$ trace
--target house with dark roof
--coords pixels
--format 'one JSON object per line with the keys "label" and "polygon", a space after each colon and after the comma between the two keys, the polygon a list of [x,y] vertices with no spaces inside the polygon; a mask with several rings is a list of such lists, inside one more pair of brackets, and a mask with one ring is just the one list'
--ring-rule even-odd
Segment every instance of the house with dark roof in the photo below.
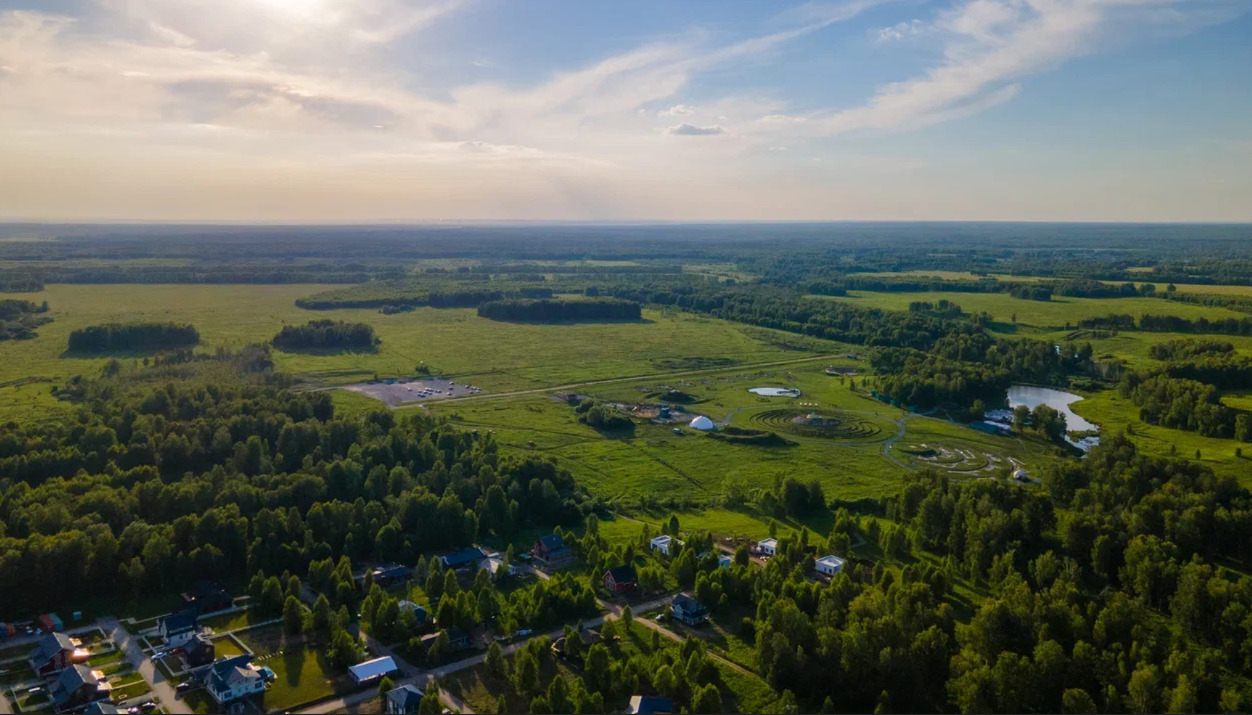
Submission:
{"label": "house with dark roof", "polygon": [[411,684],[406,684],[386,692],[386,698],[385,714],[390,715],[411,715],[417,713],[424,695],[423,691]]}
{"label": "house with dark roof", "polygon": [[92,702],[110,698],[111,687],[101,671],[95,671],[84,665],[73,665],[61,671],[51,690],[52,701],[57,712],[64,712],[78,709]]}
{"label": "house with dark roof", "polygon": [[190,641],[198,631],[198,614],[195,608],[189,608],[161,617],[158,621],[158,630],[167,647],[172,648],[182,647]]}
{"label": "house with dark roof", "polygon": [[684,593],[678,593],[671,601],[672,614],[675,619],[690,626],[699,626],[707,621],[709,613],[708,609],[696,599]]}
{"label": "house with dark roof", "polygon": [[185,607],[194,609],[200,614],[210,613],[230,608],[233,604],[233,600],[230,594],[220,585],[210,581],[199,581],[190,591],[180,594]]}
{"label": "house with dark roof", "polygon": [[457,570],[477,569],[479,563],[485,559],[485,555],[478,547],[467,547],[458,551],[448,554],[440,556],[439,560],[443,568]]}
{"label": "house with dark roof", "polygon": [[563,568],[573,562],[575,558],[574,552],[565,544],[562,536],[554,533],[539,538],[533,546],[530,552],[532,556],[540,565],[549,569]]}
{"label": "house with dark roof", "polygon": [[250,665],[252,656],[246,654],[218,660],[201,674],[205,688],[214,699],[219,706],[237,700],[265,692],[265,684],[261,674]]}
{"label": "house with dark roof", "polygon": [[605,588],[615,595],[623,594],[633,590],[638,587],[638,578],[634,566],[624,565],[609,569],[603,576]]}
{"label": "house with dark roof", "polygon": [[210,664],[215,660],[215,645],[208,633],[200,632],[185,645],[183,657],[187,668],[196,668]]}
{"label": "house with dark roof", "polygon": [[673,699],[653,696],[633,695],[630,700],[626,713],[630,715],[649,715],[675,713]]}
{"label": "house with dark roof", "polygon": [[28,661],[37,675],[45,677],[61,672],[72,665],[80,642],[62,633],[52,633],[41,636],[36,646],[29,654]]}
{"label": "house with dark roof", "polygon": [[120,709],[110,701],[100,700],[89,703],[81,712],[85,715],[121,715],[124,711]]}

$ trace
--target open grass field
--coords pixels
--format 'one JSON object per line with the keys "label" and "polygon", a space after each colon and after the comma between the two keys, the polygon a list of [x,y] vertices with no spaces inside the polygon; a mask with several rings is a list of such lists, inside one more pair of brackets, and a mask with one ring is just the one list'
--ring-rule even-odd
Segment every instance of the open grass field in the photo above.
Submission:
{"label": "open grass field", "polygon": [[827,346],[819,341],[796,342],[794,336],[755,329],[674,311],[645,311],[642,322],[551,325],[508,323],[482,319],[471,309],[423,309],[387,316],[373,310],[306,311],[294,306],[295,299],[326,288],[314,285],[265,286],[167,285],[55,285],[40,293],[14,294],[10,297],[48,302],[53,322],[41,327],[35,340],[0,342],[0,421],[45,418],[63,408],[51,395],[52,388],[75,374],[95,374],[107,358],[64,355],[69,333],[77,328],[111,322],[175,321],[193,323],[200,332],[203,349],[269,341],[283,324],[327,318],[370,323],[382,341],[377,351],[352,353],[274,353],[277,367],[314,384],[338,385],[384,376],[411,375],[419,362],[494,392],[538,388],[592,380],[627,377],[706,367],[711,357],[728,364],[776,361],[806,356],[809,346]]}
{"label": "open grass field", "polygon": [[[1210,318],[1246,318],[1246,314],[1222,308],[1167,301],[1155,298],[1120,298],[1100,299],[1057,296],[1050,301],[1035,301],[1017,298],[1001,293],[940,292],[904,293],[850,291],[848,296],[831,298],[814,296],[814,300],[837,300],[865,306],[904,311],[914,301],[937,301],[945,299],[958,304],[967,313],[985,312],[992,316],[995,331],[1006,334],[1049,332],[1065,329],[1066,325],[1075,327],[1082,318],[1114,314],[1129,314],[1137,317],[1143,314],[1167,315],[1193,319],[1203,316]],[[1015,314],[1017,319],[1015,326],[1012,319]]]}
{"label": "open grass field", "polygon": [[254,664],[269,667],[277,675],[264,696],[266,710],[285,710],[301,704],[351,690],[351,681],[347,674],[335,672],[323,650],[304,643],[302,638],[290,639],[283,635],[281,624],[239,632],[238,637],[255,653]]}
{"label": "open grass field", "polygon": [[[825,360],[787,368],[744,371],[731,370],[664,382],[648,379],[586,388],[596,398],[625,403],[653,400],[673,387],[693,397],[679,426],[683,435],[674,434],[674,427],[637,420],[633,430],[602,433],[578,421],[572,407],[543,393],[512,398],[464,400],[430,404],[433,414],[451,416],[466,427],[493,432],[502,445],[554,458],[595,495],[631,512],[646,512],[676,502],[702,506],[729,494],[772,485],[776,476],[821,482],[827,496],[848,499],[883,496],[896,492],[905,474],[900,457],[886,450],[894,440],[934,442],[993,458],[1003,465],[1012,460],[1035,467],[1050,458],[1051,447],[1014,438],[995,437],[942,421],[913,416],[850,390],[852,381],[824,374]],[[778,412],[801,415],[811,411],[845,420],[850,429],[813,434],[784,419],[788,431],[778,430],[786,444],[760,444],[719,439],[684,427],[696,413],[740,428],[767,431],[778,428],[756,418]],[[766,532],[768,522],[724,523],[725,513],[699,526],[721,534]],[[747,391],[760,385],[801,389],[800,398],[763,397]]]}

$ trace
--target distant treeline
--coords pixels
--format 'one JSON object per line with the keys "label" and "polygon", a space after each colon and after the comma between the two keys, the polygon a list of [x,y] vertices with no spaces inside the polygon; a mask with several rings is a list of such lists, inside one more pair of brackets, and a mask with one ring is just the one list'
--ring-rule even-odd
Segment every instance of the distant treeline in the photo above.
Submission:
{"label": "distant treeline", "polygon": [[0,303],[0,341],[15,339],[28,339],[36,336],[35,328],[52,320],[45,315],[49,308],[46,301],[39,304],[24,300],[2,299]]}
{"label": "distant treeline", "polygon": [[376,279],[398,278],[398,271],[363,271],[360,267],[324,265],[302,267],[280,266],[273,265],[252,267],[244,265],[179,267],[169,266],[120,265],[104,267],[94,266],[46,268],[17,268],[0,270],[0,285],[89,284],[237,284],[362,283]]}
{"label": "distant treeline", "polygon": [[327,320],[315,320],[299,326],[285,325],[272,341],[275,347],[285,350],[318,349],[372,349],[378,341],[371,326],[367,324]]}
{"label": "distant treeline", "polygon": [[78,329],[71,332],[68,347],[71,352],[93,353],[119,351],[149,351],[191,347],[198,344],[200,336],[195,327],[189,324],[161,323],[112,323]]}
{"label": "distant treeline", "polygon": [[592,265],[576,264],[556,265],[534,264],[483,264],[476,266],[463,266],[453,270],[437,268],[426,269],[426,273],[495,274],[530,274],[534,275],[553,274],[616,275],[625,274],[682,274],[684,269],[679,265]]}
{"label": "distant treeline", "polygon": [[44,290],[44,283],[37,279],[27,276],[22,276],[0,276],[0,293],[12,293],[35,292]]}
{"label": "distant treeline", "polygon": [[607,298],[591,298],[582,300],[520,299],[498,300],[486,302],[478,306],[478,316],[494,320],[536,322],[567,322],[597,320],[640,320],[642,307],[636,302]]}
{"label": "distant treeline", "polygon": [[821,295],[845,295],[847,290],[882,292],[940,292],[1007,293],[1016,298],[1039,301],[1050,301],[1053,295],[1089,298],[1118,298],[1156,295],[1155,285],[1148,283],[1137,285],[1131,282],[1115,284],[1083,279],[1052,281],[1013,281],[990,278],[970,279],[947,279],[923,276],[868,276],[848,275],[839,280],[815,281],[807,284],[809,293]]}
{"label": "distant treeline", "polygon": [[981,329],[976,323],[923,313],[911,313],[863,307],[840,301],[816,300],[789,289],[755,286],[730,287],[715,283],[677,285],[656,283],[621,285],[601,290],[618,298],[646,304],[671,305],[722,319],[843,342],[875,346],[896,346],[929,349],[937,339],[950,333],[973,332]]}
{"label": "distant treeline", "polygon": [[324,310],[354,308],[389,308],[393,311],[402,306],[412,307],[463,308],[476,307],[484,302],[514,298],[552,298],[553,292],[551,288],[540,286],[511,286],[507,289],[494,287],[489,283],[456,283],[444,281],[435,283],[407,280],[373,282],[350,288],[328,291],[296,300],[297,307],[310,310]]}
{"label": "distant treeline", "polygon": [[1175,316],[1143,314],[1138,320],[1128,314],[1112,314],[1105,316],[1086,318],[1079,321],[1079,327],[1089,329],[1138,330],[1148,332],[1168,332],[1237,335],[1252,335],[1252,317],[1240,318],[1221,318],[1211,319],[1203,317],[1189,319]]}

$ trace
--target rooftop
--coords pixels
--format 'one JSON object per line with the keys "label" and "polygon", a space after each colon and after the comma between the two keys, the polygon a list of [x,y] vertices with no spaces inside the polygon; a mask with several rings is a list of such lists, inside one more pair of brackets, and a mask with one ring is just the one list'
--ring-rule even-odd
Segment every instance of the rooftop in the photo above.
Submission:
{"label": "rooftop", "polygon": [[362,682],[378,678],[399,670],[393,658],[389,656],[372,659],[349,667],[349,671],[357,681]]}

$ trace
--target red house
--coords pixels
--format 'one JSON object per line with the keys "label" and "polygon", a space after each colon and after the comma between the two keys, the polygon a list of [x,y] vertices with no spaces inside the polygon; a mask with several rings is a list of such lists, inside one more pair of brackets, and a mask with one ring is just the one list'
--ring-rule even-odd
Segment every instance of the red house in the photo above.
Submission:
{"label": "red house", "polygon": [[636,571],[631,565],[616,566],[608,570],[603,576],[605,588],[614,594],[619,595],[634,590],[638,585]]}
{"label": "red house", "polygon": [[50,676],[69,668],[76,660],[76,653],[78,642],[62,633],[51,633],[41,637],[36,647],[28,656],[28,661],[34,671],[40,676]]}

